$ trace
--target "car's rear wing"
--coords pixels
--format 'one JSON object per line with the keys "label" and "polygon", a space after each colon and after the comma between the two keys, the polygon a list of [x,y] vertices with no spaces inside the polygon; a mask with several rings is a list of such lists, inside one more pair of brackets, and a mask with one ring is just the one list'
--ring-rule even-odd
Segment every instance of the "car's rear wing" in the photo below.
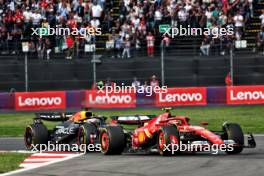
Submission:
{"label": "car's rear wing", "polygon": [[140,124],[148,121],[154,118],[155,117],[157,116],[155,115],[127,115],[123,116],[111,116],[112,122],[120,124]]}
{"label": "car's rear wing", "polygon": [[65,121],[67,120],[75,114],[75,112],[56,112],[52,113],[38,113],[34,114],[36,115],[36,118],[34,119],[39,119],[49,121]]}

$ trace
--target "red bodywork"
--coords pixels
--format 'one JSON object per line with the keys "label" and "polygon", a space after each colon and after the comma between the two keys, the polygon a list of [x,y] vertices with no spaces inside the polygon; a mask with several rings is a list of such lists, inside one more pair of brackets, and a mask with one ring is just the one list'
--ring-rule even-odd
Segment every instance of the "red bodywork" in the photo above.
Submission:
{"label": "red bodywork", "polygon": [[194,135],[200,136],[206,139],[212,143],[213,144],[224,144],[223,140],[217,135],[210,131],[202,127],[198,126],[193,126],[188,123],[189,119],[188,117],[182,116],[171,116],[170,113],[164,113],[150,120],[143,126],[135,130],[132,135],[132,147],[134,148],[138,148],[150,141],[153,137],[160,129],[161,125],[162,126],[173,124],[177,126],[179,132],[190,132]]}

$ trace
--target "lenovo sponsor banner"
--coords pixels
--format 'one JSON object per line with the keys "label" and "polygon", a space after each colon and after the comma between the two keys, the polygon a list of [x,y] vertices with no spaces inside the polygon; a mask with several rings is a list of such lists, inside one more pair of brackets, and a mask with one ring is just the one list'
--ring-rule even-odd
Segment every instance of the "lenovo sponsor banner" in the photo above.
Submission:
{"label": "lenovo sponsor banner", "polygon": [[123,92],[117,93],[110,93],[102,92],[95,90],[89,90],[91,91],[86,91],[86,96],[85,101],[86,107],[101,108],[135,108],[136,106],[136,93],[121,93]]}
{"label": "lenovo sponsor banner", "polygon": [[264,86],[260,85],[261,86],[228,86],[226,92],[226,103],[229,104],[264,104]]}
{"label": "lenovo sponsor banner", "polygon": [[167,89],[167,93],[157,93],[156,96],[156,106],[175,106],[194,105],[206,105],[207,103],[206,92],[206,88],[204,87],[193,87],[189,88],[169,88]]}
{"label": "lenovo sponsor banner", "polygon": [[28,110],[55,109],[65,109],[66,107],[66,99],[65,92],[63,91],[50,91],[45,92],[21,92],[15,93],[15,109],[18,110]]}

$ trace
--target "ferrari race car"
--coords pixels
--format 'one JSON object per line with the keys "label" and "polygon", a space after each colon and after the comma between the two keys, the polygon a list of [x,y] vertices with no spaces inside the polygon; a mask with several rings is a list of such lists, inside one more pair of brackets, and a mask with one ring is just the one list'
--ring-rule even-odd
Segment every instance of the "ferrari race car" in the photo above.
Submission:
{"label": "ferrari race car", "polygon": [[[96,116],[92,113],[88,111],[82,111],[75,113],[38,113],[34,119],[32,124],[31,124],[26,127],[24,136],[25,146],[29,149],[38,148],[42,145],[51,144],[71,144],[69,145],[75,144],[79,145],[84,144],[86,145],[98,143],[98,136],[99,132],[98,127],[105,125],[106,117],[100,116]],[[52,130],[48,130],[46,126],[43,123],[44,119],[46,121],[62,121],[58,124]]]}
{"label": "ferrari race car", "polygon": [[[222,147],[228,146],[227,150],[224,151],[228,154],[239,154],[245,147],[254,148],[256,145],[254,138],[251,133],[248,137],[248,143],[246,146],[244,140],[244,135],[240,126],[235,123],[223,123],[223,131],[212,131],[200,126],[194,126],[189,124],[190,118],[183,116],[172,116],[169,109],[164,109],[167,111],[162,114],[154,117],[146,116],[120,116],[112,117],[111,125],[106,126],[100,130],[100,134],[101,152],[106,155],[117,154],[121,154],[124,150],[129,151],[148,151],[157,150],[162,155],[172,155],[181,152],[179,145],[188,144],[193,147],[196,146],[198,151],[204,151],[205,147],[212,146],[217,147],[221,146]],[[129,131],[124,129],[120,124],[132,124],[132,123],[140,125],[135,130]],[[208,125],[208,122],[203,122],[203,125]]]}

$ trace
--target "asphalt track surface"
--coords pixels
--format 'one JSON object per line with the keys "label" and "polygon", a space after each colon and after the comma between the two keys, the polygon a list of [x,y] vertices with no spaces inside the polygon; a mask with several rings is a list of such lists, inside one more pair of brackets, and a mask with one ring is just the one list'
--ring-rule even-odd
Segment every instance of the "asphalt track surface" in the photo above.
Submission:
{"label": "asphalt track surface", "polygon": [[[19,176],[85,176],[142,176],[168,176],[172,175],[185,176],[221,176],[225,175],[236,176],[262,176],[264,172],[264,136],[256,136],[257,148],[253,149],[245,149],[240,155],[232,155],[220,154],[216,155],[200,153],[201,154],[182,154],[178,156],[170,157],[163,157],[156,154],[125,154],[118,156],[105,156],[100,153],[91,153],[66,161],[24,172],[14,175]],[[16,142],[12,142],[13,148],[23,146],[23,140],[19,139],[15,139]],[[4,139],[0,139],[0,146],[3,145],[2,140]]]}

